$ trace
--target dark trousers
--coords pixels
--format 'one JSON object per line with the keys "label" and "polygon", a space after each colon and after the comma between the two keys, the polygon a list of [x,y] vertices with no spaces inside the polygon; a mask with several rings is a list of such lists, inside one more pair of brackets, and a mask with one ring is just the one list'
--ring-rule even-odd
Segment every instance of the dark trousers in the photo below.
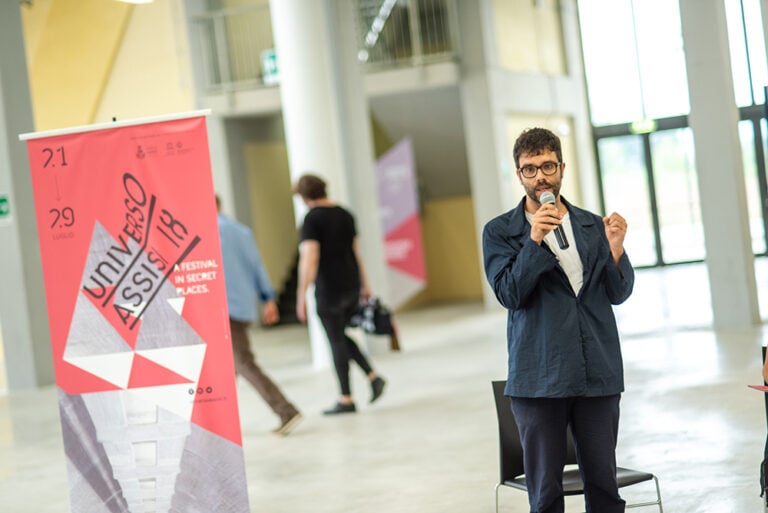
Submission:
{"label": "dark trousers", "polygon": [[616,474],[615,452],[618,430],[620,394],[603,397],[545,398],[512,398],[511,407],[517,423],[522,443],[531,513],[562,513],[564,509],[562,478],[567,452],[567,426],[570,424],[576,448],[577,458],[585,488],[584,499],[587,513],[620,513],[625,511],[625,503],[619,495]]}
{"label": "dark trousers", "polygon": [[353,339],[348,336],[345,332],[348,322],[359,300],[359,294],[353,293],[342,298],[337,303],[331,304],[326,303],[322,304],[318,299],[317,310],[318,316],[323,326],[330,344],[333,361],[339,384],[341,395],[351,395],[351,391],[349,375],[349,361],[353,360],[367,374],[373,371],[372,367]]}
{"label": "dark trousers", "polygon": [[256,363],[254,354],[251,350],[248,332],[249,323],[230,319],[230,324],[236,372],[250,382],[274,412],[279,416],[282,424],[291,418],[299,412],[285,397],[276,385],[261,369]]}

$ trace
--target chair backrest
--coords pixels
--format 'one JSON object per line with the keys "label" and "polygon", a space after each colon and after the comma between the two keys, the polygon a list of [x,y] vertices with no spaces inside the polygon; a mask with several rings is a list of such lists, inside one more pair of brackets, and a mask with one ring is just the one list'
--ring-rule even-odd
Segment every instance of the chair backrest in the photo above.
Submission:
{"label": "chair backrest", "polygon": [[523,458],[523,453],[517,426],[510,407],[510,400],[504,394],[505,381],[493,381],[492,383],[498,420],[500,463],[500,483],[510,480],[524,473]]}
{"label": "chair backrest", "polygon": [[[518,476],[524,474],[523,453],[518,428],[510,406],[510,399],[504,395],[505,380],[492,381],[492,384],[498,420],[500,459],[500,482],[513,479]],[[576,453],[572,436],[569,428],[567,434],[567,449],[566,464],[577,464]]]}

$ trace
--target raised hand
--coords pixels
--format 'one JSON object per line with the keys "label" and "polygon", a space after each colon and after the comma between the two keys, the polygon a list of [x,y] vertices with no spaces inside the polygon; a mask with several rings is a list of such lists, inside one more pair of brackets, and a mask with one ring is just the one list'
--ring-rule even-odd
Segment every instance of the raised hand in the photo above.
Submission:
{"label": "raised hand", "polygon": [[627,229],[627,222],[622,216],[615,212],[608,216],[604,217],[603,221],[605,228],[605,233],[609,243],[614,262],[617,263],[624,252],[623,244]]}

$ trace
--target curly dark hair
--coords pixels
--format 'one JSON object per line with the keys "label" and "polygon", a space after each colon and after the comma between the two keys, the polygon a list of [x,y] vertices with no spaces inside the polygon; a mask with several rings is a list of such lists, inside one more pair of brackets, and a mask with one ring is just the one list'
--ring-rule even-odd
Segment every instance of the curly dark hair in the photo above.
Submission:
{"label": "curly dark hair", "polygon": [[296,182],[293,188],[293,192],[300,195],[304,200],[315,200],[325,198],[327,197],[326,188],[326,182],[318,176],[311,174],[305,174]]}
{"label": "curly dark hair", "polygon": [[559,162],[562,162],[562,156],[561,143],[559,137],[554,133],[548,129],[536,127],[524,130],[518,137],[513,148],[513,156],[516,168],[519,168],[519,158],[523,155],[539,155],[545,151],[551,151],[555,153]]}

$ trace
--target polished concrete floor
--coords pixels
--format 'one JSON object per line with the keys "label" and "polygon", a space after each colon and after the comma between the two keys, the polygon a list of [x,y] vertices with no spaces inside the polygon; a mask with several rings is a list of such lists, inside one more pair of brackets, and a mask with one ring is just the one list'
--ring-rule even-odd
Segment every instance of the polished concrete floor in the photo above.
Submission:
{"label": "polished concrete floor", "polygon": [[[305,419],[288,438],[270,434],[278,421],[247,382],[238,380],[241,420],[251,511],[269,513],[439,513],[485,513],[494,511],[494,486],[498,479],[497,427],[490,381],[505,377],[505,313],[499,308],[484,309],[479,303],[438,306],[398,315],[402,352],[389,352],[387,338],[369,338],[366,343],[378,371],[389,380],[385,394],[377,404],[368,405],[368,390],[360,372],[353,368],[353,387],[359,410],[357,414],[328,418],[320,413],[335,400],[335,383],[330,369],[313,369],[306,328],[297,325],[255,332],[253,342],[261,364],[304,413]],[[712,332],[704,267],[696,265],[638,272],[634,296],[616,310],[622,333],[627,388],[623,397],[618,454],[619,465],[651,471],[659,477],[666,513],[747,513],[764,511],[757,481],[766,433],[766,418],[763,394],[746,387],[761,381],[760,348],[768,334],[764,325],[731,332]],[[55,388],[0,395],[0,511],[4,513],[57,513],[69,511],[66,474]],[[525,494],[502,489],[502,512],[527,512]],[[643,500],[653,495],[651,486],[640,485],[622,492],[627,500]],[[568,498],[567,511],[583,511],[579,498]],[[761,290],[768,290],[768,281],[760,271]]]}

